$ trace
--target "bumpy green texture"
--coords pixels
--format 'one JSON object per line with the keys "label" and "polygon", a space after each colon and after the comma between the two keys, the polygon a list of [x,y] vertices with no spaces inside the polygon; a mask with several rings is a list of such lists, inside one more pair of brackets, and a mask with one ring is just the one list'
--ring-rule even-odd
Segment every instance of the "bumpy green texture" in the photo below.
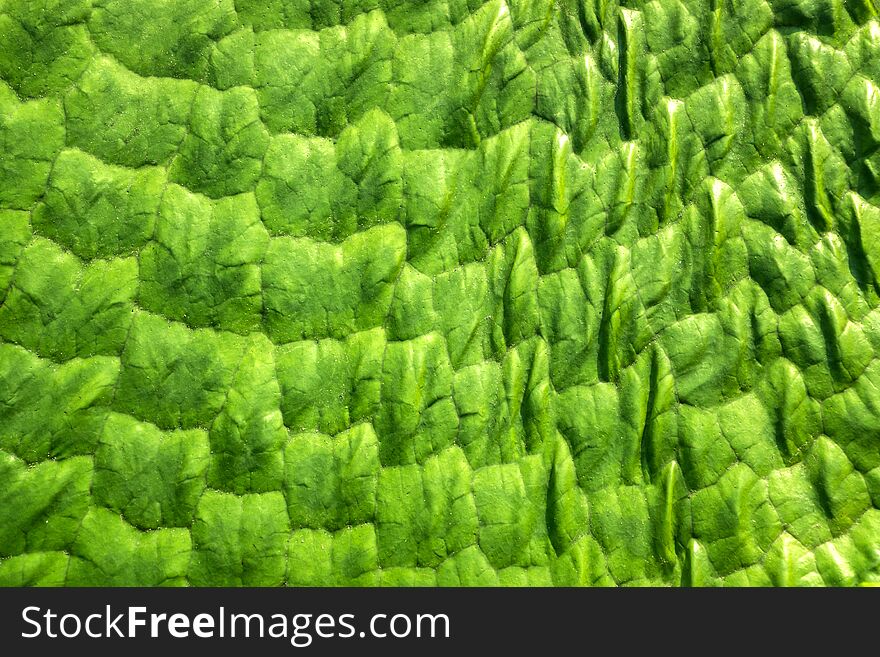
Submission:
{"label": "bumpy green texture", "polygon": [[880,28],[877,0],[135,0],[0,0],[0,583],[8,585],[848,585],[880,581]]}

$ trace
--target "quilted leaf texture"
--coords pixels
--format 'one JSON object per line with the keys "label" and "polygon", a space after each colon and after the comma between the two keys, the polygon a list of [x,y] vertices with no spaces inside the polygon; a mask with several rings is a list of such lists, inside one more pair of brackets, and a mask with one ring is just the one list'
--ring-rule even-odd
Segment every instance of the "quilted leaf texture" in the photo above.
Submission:
{"label": "quilted leaf texture", "polygon": [[423,0],[0,0],[0,585],[852,585],[880,581],[880,25],[877,0]]}

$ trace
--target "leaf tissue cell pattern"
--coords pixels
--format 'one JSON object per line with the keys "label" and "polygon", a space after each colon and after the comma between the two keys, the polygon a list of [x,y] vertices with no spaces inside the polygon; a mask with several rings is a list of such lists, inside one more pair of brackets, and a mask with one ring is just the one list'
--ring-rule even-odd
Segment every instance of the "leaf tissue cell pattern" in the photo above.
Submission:
{"label": "leaf tissue cell pattern", "polygon": [[880,9],[874,0],[490,0],[273,0],[1,0],[0,16],[0,583],[7,585],[848,585],[880,581]]}

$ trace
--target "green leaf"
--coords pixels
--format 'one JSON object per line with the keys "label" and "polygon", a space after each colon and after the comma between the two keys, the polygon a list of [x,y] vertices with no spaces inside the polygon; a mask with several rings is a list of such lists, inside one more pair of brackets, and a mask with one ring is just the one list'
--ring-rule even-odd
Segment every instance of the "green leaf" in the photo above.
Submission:
{"label": "green leaf", "polygon": [[601,0],[7,0],[0,2],[0,482],[0,585],[391,586],[804,586],[880,584],[880,24],[873,0],[635,0],[624,3]]}

